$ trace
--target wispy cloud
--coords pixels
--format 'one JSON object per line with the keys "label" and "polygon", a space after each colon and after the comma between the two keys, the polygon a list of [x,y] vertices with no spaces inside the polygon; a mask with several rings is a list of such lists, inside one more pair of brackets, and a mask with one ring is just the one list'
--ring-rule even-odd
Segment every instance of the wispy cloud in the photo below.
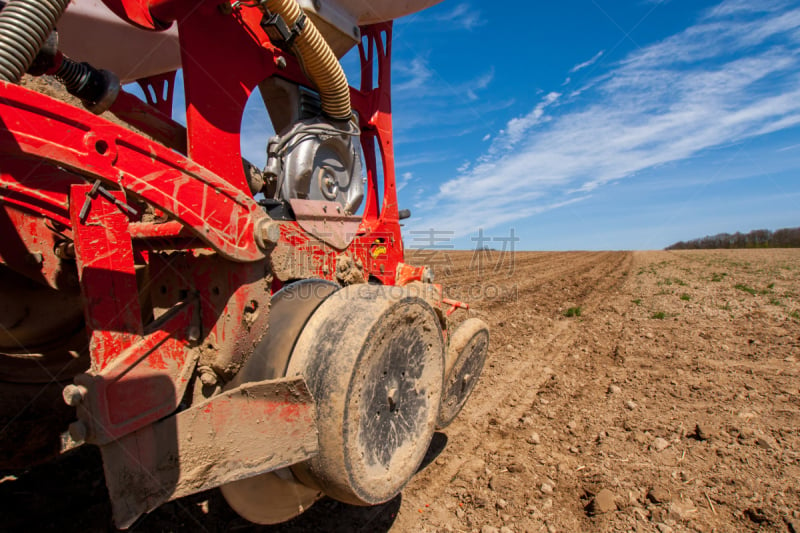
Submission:
{"label": "wispy cloud", "polygon": [[484,72],[459,83],[451,83],[435,71],[426,57],[417,56],[408,61],[395,63],[393,76],[397,80],[393,86],[393,101],[403,108],[393,116],[396,143],[400,144],[463,136],[480,129],[485,132],[488,125],[486,117],[513,104],[513,100],[487,98],[488,93],[495,76],[494,66],[488,66]]}
{"label": "wispy cloud", "polygon": [[394,85],[393,91],[400,94],[414,91],[418,91],[424,88],[425,84],[429,82],[434,75],[433,71],[428,67],[428,63],[426,59],[422,57],[416,57],[408,63],[403,63],[399,62],[394,65],[395,75],[402,80]]}
{"label": "wispy cloud", "polygon": [[492,66],[488,72],[472,81],[469,87],[466,87],[466,93],[469,100],[474,101],[479,99],[478,92],[488,88],[494,78],[494,69]]}
{"label": "wispy cloud", "polygon": [[454,29],[464,29],[471,30],[486,23],[480,11],[469,4],[459,4],[450,11],[432,18],[438,22],[443,23],[441,30]]}
{"label": "wispy cloud", "polygon": [[[735,143],[800,124],[800,7],[769,1],[754,9],[742,0],[727,0],[704,14],[691,28],[634,52],[591,81],[569,103],[560,101],[561,94],[553,91],[540,100],[528,114],[512,119],[494,137],[489,149],[423,203],[417,226],[454,230],[464,236],[480,227],[488,228],[584,200],[598,188],[615,181],[630,178],[650,168],[690,158],[707,149]],[[481,218],[464,219],[463,214],[479,204]],[[573,68],[587,68],[584,63]]]}
{"label": "wispy cloud", "polygon": [[406,172],[402,174],[402,175],[396,186],[398,192],[401,191],[409,185],[414,179],[414,174],[410,172]]}
{"label": "wispy cloud", "polygon": [[446,151],[437,151],[433,152],[416,152],[411,156],[404,155],[402,158],[398,157],[395,164],[395,168],[399,170],[400,169],[420,165],[445,161],[456,159],[459,154],[444,152]]}
{"label": "wispy cloud", "polygon": [[435,69],[431,68],[428,58],[424,56],[416,56],[408,62],[396,62],[393,66],[393,76],[397,79],[392,88],[394,98],[400,100],[410,99],[419,100],[424,96],[430,95],[447,97],[465,101],[476,101],[480,92],[486,90],[494,79],[495,73],[493,66],[489,66],[485,72],[460,84],[453,84],[438,74]]}
{"label": "wispy cloud", "polygon": [[569,71],[570,74],[573,74],[593,65],[604,55],[604,51],[602,49],[590,59],[574,66]]}
{"label": "wispy cloud", "polygon": [[413,24],[419,26],[427,23],[433,25],[435,24],[438,32],[465,30],[472,30],[485,24],[486,21],[480,9],[476,8],[471,3],[461,3],[454,6],[447,11],[433,15],[429,12],[422,12],[412,15],[400,18],[395,21],[395,26],[403,26]]}
{"label": "wispy cloud", "polygon": [[782,152],[800,149],[800,144],[795,144],[789,146],[783,147],[777,150],[778,152]]}
{"label": "wispy cloud", "polygon": [[785,8],[789,3],[785,0],[762,0],[758,2],[753,2],[749,0],[729,0],[720,4],[712,9],[709,14],[712,17],[722,17],[732,15],[759,13],[765,13]]}
{"label": "wispy cloud", "polygon": [[531,112],[524,116],[511,119],[507,124],[505,129],[500,131],[498,137],[490,150],[490,154],[496,154],[502,151],[507,151],[513,149],[530,129],[548,118],[545,117],[545,110],[554,103],[561,97],[561,93],[555,92],[550,92],[539,102]]}

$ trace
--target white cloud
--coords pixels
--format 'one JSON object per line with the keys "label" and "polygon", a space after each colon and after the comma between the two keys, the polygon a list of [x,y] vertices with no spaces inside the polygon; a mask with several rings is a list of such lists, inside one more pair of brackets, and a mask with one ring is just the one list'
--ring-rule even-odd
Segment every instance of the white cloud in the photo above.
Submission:
{"label": "white cloud", "polygon": [[[586,61],[576,65],[570,69],[569,73],[572,74],[577,73],[577,72],[595,64],[604,54],[604,50],[601,50],[590,59]],[[567,78],[568,81],[571,78]]]}
{"label": "white cloud", "polygon": [[441,151],[443,152],[416,152],[411,156],[395,154],[395,169],[398,170],[404,168],[412,167],[425,164],[442,162],[457,158],[457,154]]}
{"label": "white cloud", "polygon": [[414,179],[414,174],[410,172],[406,172],[402,174],[401,178],[396,185],[396,189],[398,192],[401,191],[409,185]]}
{"label": "white cloud", "polygon": [[485,74],[470,82],[469,85],[465,89],[469,100],[474,101],[479,99],[477,92],[488,88],[494,78],[494,67],[491,67],[489,71]]}
{"label": "white cloud", "polygon": [[423,88],[428,81],[432,78],[433,73],[428,66],[427,59],[420,57],[416,57],[406,64],[397,62],[394,67],[397,76],[403,80],[393,86],[393,90],[399,93],[415,91]]}
{"label": "white cloud", "polygon": [[744,14],[761,13],[773,11],[784,8],[788,3],[784,0],[759,0],[759,2],[754,2],[750,0],[728,0],[709,10],[709,18],[723,17],[733,15]]}
{"label": "white cloud", "polygon": [[505,128],[495,140],[489,152],[493,154],[511,149],[535,126],[545,120],[545,110],[554,103],[561,97],[561,93],[555,92],[550,92],[541,100],[531,112],[526,115],[512,119],[508,122]]}
{"label": "white cloud", "polygon": [[395,62],[393,66],[393,75],[397,80],[392,87],[393,97],[398,100],[407,100],[411,99],[418,101],[425,96],[448,96],[466,102],[471,102],[478,99],[478,93],[488,88],[493,80],[495,75],[494,67],[490,66],[487,71],[471,79],[459,84],[451,84],[445,77],[438,74],[430,65],[428,58],[423,56],[417,56],[409,62]]}
{"label": "white cloud", "polygon": [[[645,170],[671,162],[687,159],[707,149],[731,144],[800,124],[800,8],[780,9],[779,2],[769,2],[756,11],[740,0],[727,0],[705,14],[696,24],[673,36],[636,51],[578,91],[572,92],[570,106],[554,106],[562,94],[550,92],[526,115],[513,119],[495,136],[489,149],[470,166],[445,183],[423,203],[417,226],[456,231],[460,235],[506,223],[583,200],[594,190],[611,182],[632,177]],[[472,209],[479,209],[480,217],[463,217]]]}
{"label": "white cloud", "polygon": [[778,152],[782,152],[800,149],[800,144],[795,144],[789,146],[783,147],[777,150]]}
{"label": "white cloud", "polygon": [[486,23],[480,11],[467,4],[459,4],[449,11],[432,19],[442,24],[438,24],[440,30],[455,29],[462,29],[471,30]]}

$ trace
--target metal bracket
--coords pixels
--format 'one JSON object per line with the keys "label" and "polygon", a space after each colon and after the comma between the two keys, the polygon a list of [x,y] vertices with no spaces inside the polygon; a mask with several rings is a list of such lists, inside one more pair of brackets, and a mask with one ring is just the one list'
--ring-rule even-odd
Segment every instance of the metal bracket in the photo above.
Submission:
{"label": "metal bracket", "polygon": [[290,199],[289,202],[299,225],[304,230],[315,237],[339,250],[343,250],[347,248],[355,237],[361,221],[361,217],[342,214],[342,207],[339,203],[314,200],[308,200]]}
{"label": "metal bracket", "polygon": [[318,441],[314,400],[302,377],[248,383],[216,396],[202,403],[101,447],[107,483],[116,525],[126,529],[141,515],[168,501],[245,478],[272,471],[308,459],[317,453]]}

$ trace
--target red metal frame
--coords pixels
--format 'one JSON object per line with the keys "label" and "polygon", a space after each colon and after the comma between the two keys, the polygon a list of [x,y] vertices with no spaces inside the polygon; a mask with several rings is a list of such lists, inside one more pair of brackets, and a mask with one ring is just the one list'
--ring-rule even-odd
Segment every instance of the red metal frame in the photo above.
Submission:
{"label": "red metal frame", "polygon": [[[18,86],[0,81],[0,226],[5,237],[0,245],[0,262],[30,278],[56,288],[84,293],[86,325],[91,338],[91,369],[75,379],[87,393],[77,412],[90,441],[102,445],[141,430],[176,410],[197,364],[224,380],[233,376],[266,328],[270,294],[298,276],[335,280],[340,257],[348,255],[364,277],[392,285],[421,279],[423,269],[404,269],[400,281],[397,270],[403,259],[394,170],[390,85],[392,24],[387,22],[362,28],[360,88],[351,88],[352,105],[358,116],[368,184],[362,220],[347,249],[339,249],[305,231],[296,221],[281,222],[280,240],[273,249],[258,244],[256,229],[270,219],[249,192],[242,165],[240,127],[247,99],[260,82],[274,75],[310,86],[296,59],[271,43],[260,25],[262,12],[249,6],[223,13],[217,0],[104,0],[108,6],[132,23],[155,31],[174,21],[179,27],[185,89],[187,128],[177,125],[170,116],[173,73],[141,81],[145,87],[161,88],[149,105],[123,92],[110,111],[145,133],[146,137],[88,112]],[[58,251],[74,241],[74,259]],[[96,184],[108,189],[98,195]]]}

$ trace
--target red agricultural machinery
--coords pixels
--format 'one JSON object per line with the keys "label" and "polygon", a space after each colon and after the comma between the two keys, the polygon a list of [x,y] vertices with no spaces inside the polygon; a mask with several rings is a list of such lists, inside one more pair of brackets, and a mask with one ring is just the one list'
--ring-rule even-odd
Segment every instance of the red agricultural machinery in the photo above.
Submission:
{"label": "red agricultural machinery", "polygon": [[[72,0],[8,0],[0,13],[0,415],[1,469],[26,467],[87,442],[100,448],[116,525],[123,528],[166,501],[218,486],[236,512],[257,523],[276,523],[298,515],[323,495],[356,505],[372,505],[392,499],[417,471],[436,429],[452,422],[476,384],[488,350],[488,328],[474,317],[452,325],[452,307],[426,267],[405,264],[400,220],[409,214],[398,209],[393,157],[390,87],[392,20],[438,1],[341,0]],[[248,98],[258,88],[276,133],[267,143],[267,166],[258,169],[241,158],[241,125]],[[57,99],[18,82],[46,74],[78,100]],[[360,87],[350,87],[338,59],[356,46],[361,58]],[[179,67],[184,83],[186,128],[172,118],[173,91]],[[143,88],[146,102],[120,88],[134,80]]]}

